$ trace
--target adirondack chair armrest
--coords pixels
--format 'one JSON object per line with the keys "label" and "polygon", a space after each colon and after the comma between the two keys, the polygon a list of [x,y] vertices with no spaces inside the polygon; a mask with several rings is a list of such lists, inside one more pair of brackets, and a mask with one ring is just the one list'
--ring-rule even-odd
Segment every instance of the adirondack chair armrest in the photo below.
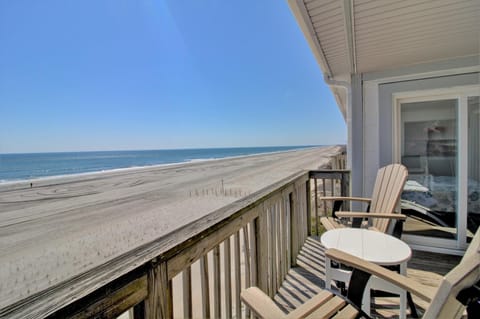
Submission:
{"label": "adirondack chair armrest", "polygon": [[355,268],[383,279],[391,283],[416,295],[425,301],[430,302],[433,300],[434,294],[430,288],[396,272],[387,269],[383,267],[369,262],[362,259],[336,249],[329,249],[324,253],[327,257],[342,264]]}
{"label": "adirondack chair armrest", "polygon": [[367,212],[369,213],[361,212],[356,212],[348,211],[350,212],[343,211],[339,211],[335,213],[337,217],[350,218],[382,218],[400,220],[404,221],[407,217],[406,215],[400,214],[385,213]]}
{"label": "adirondack chair armrest", "polygon": [[320,197],[319,199],[323,201],[347,201],[345,200],[351,201],[370,202],[371,202],[371,198],[355,197],[350,197],[332,196],[327,196],[325,197]]}
{"label": "adirondack chair armrest", "polygon": [[275,303],[272,299],[261,290],[257,287],[249,287],[241,292],[241,299],[247,306],[250,309],[260,318],[270,319],[285,318],[285,314]]}
{"label": "adirondack chair armrest", "polygon": [[286,315],[280,309],[264,292],[257,287],[251,287],[241,291],[241,299],[247,306],[251,310],[258,316],[261,318],[276,318],[293,319],[306,318],[323,305],[331,301],[335,294],[327,290],[324,290],[314,296]]}

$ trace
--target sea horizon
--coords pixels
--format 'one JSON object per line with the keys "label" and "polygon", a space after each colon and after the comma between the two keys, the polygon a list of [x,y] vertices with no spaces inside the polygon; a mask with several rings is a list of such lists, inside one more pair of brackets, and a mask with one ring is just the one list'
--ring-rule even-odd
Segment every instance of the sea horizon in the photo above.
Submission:
{"label": "sea horizon", "polygon": [[272,146],[238,147],[189,148],[146,150],[84,151],[39,152],[27,153],[0,153],[0,184],[27,181],[39,179],[77,175],[88,173],[98,173],[131,168],[138,168],[162,165],[175,164],[242,156],[290,151],[324,146],[326,145],[298,145],[296,146]]}
{"label": "sea horizon", "polygon": [[161,151],[171,151],[194,150],[204,150],[227,149],[241,149],[264,148],[288,148],[295,149],[302,148],[319,147],[335,145],[337,144],[326,144],[324,145],[291,145],[269,146],[235,146],[229,147],[225,146],[211,147],[188,147],[170,148],[148,149],[123,149],[101,150],[76,150],[54,151],[44,151],[22,152],[0,152],[0,155],[19,155],[42,154],[47,154],[70,153],[86,153],[109,152],[138,152]]}

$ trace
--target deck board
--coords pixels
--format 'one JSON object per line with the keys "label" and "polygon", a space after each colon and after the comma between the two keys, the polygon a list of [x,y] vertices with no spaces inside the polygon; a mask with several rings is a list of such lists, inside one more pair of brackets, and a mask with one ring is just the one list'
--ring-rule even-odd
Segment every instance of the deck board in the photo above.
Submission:
{"label": "deck board", "polygon": [[[274,300],[284,312],[290,312],[320,291],[325,287],[325,258],[324,254],[325,250],[317,237],[309,237],[303,246],[301,251],[297,259],[297,265],[290,270]],[[409,261],[407,272],[408,276],[435,289],[443,276],[458,263],[462,257],[418,251],[413,251],[413,258]],[[398,318],[398,298],[375,298],[372,308],[372,314],[375,317],[386,318]],[[414,301],[417,306],[417,310],[421,316],[425,307],[425,303],[413,296]],[[406,309],[409,315],[410,310]]]}

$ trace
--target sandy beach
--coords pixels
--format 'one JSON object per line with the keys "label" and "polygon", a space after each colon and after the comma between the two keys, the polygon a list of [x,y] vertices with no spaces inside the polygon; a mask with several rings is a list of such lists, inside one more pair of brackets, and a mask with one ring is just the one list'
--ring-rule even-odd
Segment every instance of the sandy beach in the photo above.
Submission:
{"label": "sandy beach", "polygon": [[29,182],[0,185],[0,287],[0,309],[106,262],[134,248],[151,241],[209,213],[301,170],[318,168],[328,163],[330,157],[337,152],[338,146],[311,149],[156,167],[117,171],[71,177],[53,178],[35,181],[32,188]]}

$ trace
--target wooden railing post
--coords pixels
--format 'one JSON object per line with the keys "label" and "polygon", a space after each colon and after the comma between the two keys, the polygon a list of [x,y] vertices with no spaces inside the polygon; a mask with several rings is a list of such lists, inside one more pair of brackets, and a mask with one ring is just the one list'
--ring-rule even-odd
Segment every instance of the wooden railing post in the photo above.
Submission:
{"label": "wooden railing post", "polygon": [[292,222],[292,216],[290,200],[290,193],[286,192],[283,196],[283,204],[285,211],[286,221],[285,225],[286,239],[285,246],[286,254],[285,258],[286,264],[286,273],[291,268],[292,250],[291,252],[292,244],[292,232],[291,234],[292,226],[291,228]]}
{"label": "wooden railing post", "polygon": [[144,319],[146,318],[145,307],[145,301],[143,301],[133,307],[133,314],[132,312],[133,319]]}
{"label": "wooden railing post", "polygon": [[191,266],[189,266],[182,272],[183,290],[183,314],[184,318],[192,318],[192,281]]}
{"label": "wooden railing post", "polygon": [[317,237],[319,233],[319,224],[318,219],[319,221],[318,203],[318,181],[316,177],[315,176],[313,180],[314,182],[314,189],[315,207],[315,230]]}
{"label": "wooden railing post", "polygon": [[298,185],[299,190],[301,218],[301,222],[302,234],[301,241],[300,245],[303,246],[303,244],[307,238],[309,232],[308,227],[307,227],[309,223],[307,219],[309,215],[308,209],[307,194],[307,182],[305,181]]}
{"label": "wooden railing post", "polygon": [[291,267],[296,266],[296,258],[299,252],[298,245],[299,238],[298,219],[298,212],[296,200],[296,190],[289,195],[289,200],[291,219],[291,248],[290,263]]}
{"label": "wooden railing post", "polygon": [[280,246],[279,253],[279,273],[280,287],[286,275],[285,266],[286,262],[285,259],[286,253],[285,255],[286,249],[286,236],[287,234],[285,226],[286,222],[285,210],[283,200],[283,196],[280,196],[278,204],[279,214],[279,248]]}
{"label": "wooden railing post", "polygon": [[230,238],[226,238],[224,242],[224,278],[225,300],[225,318],[228,319],[232,318],[232,293],[231,270],[231,249]]}
{"label": "wooden railing post", "polygon": [[173,318],[172,291],[172,287],[171,282],[168,278],[167,267],[167,262],[162,262],[158,263],[154,259],[151,269],[150,268],[147,275],[148,295],[147,299],[145,302],[145,318],[150,319],[159,319],[157,318],[166,319]]}
{"label": "wooden railing post", "polygon": [[250,231],[248,231],[248,227],[247,225],[245,233],[249,240],[246,246],[249,245],[250,251],[246,251],[247,256],[249,256],[250,264],[249,266],[250,272],[247,272],[248,268],[246,268],[247,273],[250,273],[250,276],[246,276],[246,279],[250,286],[258,286],[258,268],[257,249],[258,237],[256,237],[256,221],[258,218],[250,223]]}
{"label": "wooden railing post", "polygon": [[[315,191],[311,195],[315,196],[314,203],[315,201],[315,215],[314,222],[316,226],[315,229],[318,235],[319,233],[319,227],[318,197],[325,196],[350,196],[349,189],[349,176],[350,172],[346,170],[316,170],[309,173],[310,177],[314,182]],[[326,217],[328,214],[328,209],[331,204],[327,205],[324,201],[321,206],[323,206],[323,213]],[[350,204],[347,200],[343,202],[342,210],[350,210]],[[317,181],[321,181],[321,185],[317,185]],[[328,188],[330,193],[326,192]]]}
{"label": "wooden railing post", "polygon": [[256,272],[257,276],[257,284],[259,288],[265,292],[270,295],[268,281],[268,241],[267,224],[267,220],[268,216],[265,209],[260,209],[259,217],[254,221],[255,228],[254,232],[256,239],[256,252],[257,268]]}
{"label": "wooden railing post", "polygon": [[311,237],[312,233],[311,228],[312,230],[311,219],[312,214],[311,207],[311,181],[309,178],[306,182],[306,208],[307,228],[307,235]]}
{"label": "wooden railing post", "polygon": [[[234,245],[233,243],[234,249],[234,272],[235,280],[234,278],[235,286],[235,301],[234,299],[235,305],[235,318],[241,318],[241,303],[240,299],[241,287],[241,272],[240,249],[240,230],[234,234]],[[245,268],[249,262],[249,260],[245,260]],[[247,269],[244,274],[247,275]],[[247,249],[245,246],[245,250]]]}
{"label": "wooden railing post", "polygon": [[269,282],[271,297],[276,293],[276,265],[277,257],[276,259],[277,248],[276,243],[277,243],[276,220],[276,211],[275,206],[271,201],[268,205],[268,208],[270,220],[269,227],[267,232],[270,236],[269,243],[270,241],[269,250],[269,274],[270,274],[269,278]]}
{"label": "wooden railing post", "polygon": [[[343,174],[342,172],[341,185],[341,196],[350,196],[349,191],[349,173],[345,172]],[[345,207],[343,208],[347,211],[350,210],[350,202],[348,202],[344,203]]]}
{"label": "wooden railing post", "polygon": [[208,259],[208,255],[206,254],[200,258],[200,275],[201,283],[202,305],[203,303],[202,312],[202,317],[206,319],[210,319],[210,297],[209,282]]}
{"label": "wooden railing post", "polygon": [[221,287],[220,264],[220,247],[218,244],[213,250],[213,318],[220,318],[221,314]]}

